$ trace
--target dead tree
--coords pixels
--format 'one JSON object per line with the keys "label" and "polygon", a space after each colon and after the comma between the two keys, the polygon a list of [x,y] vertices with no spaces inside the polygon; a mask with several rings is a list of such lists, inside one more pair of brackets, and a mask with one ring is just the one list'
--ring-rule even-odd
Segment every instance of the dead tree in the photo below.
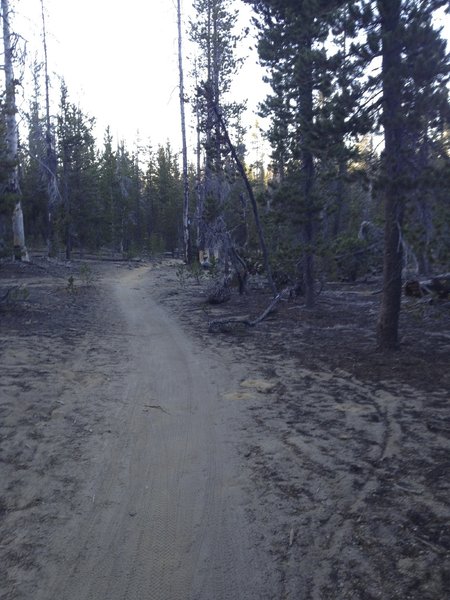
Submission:
{"label": "dead tree", "polygon": [[45,174],[47,185],[48,202],[47,207],[47,251],[49,257],[53,256],[56,250],[55,245],[55,211],[57,204],[61,197],[58,188],[56,175],[57,161],[51,124],[50,111],[49,86],[47,40],[44,4],[44,0],[41,0],[42,38],[43,43],[44,59],[45,85],[45,135],[46,155]]}
{"label": "dead tree", "polygon": [[402,229],[404,213],[404,167],[405,163],[402,118],[402,95],[404,91],[402,85],[402,46],[398,39],[402,24],[402,2],[398,0],[378,0],[382,41],[382,65],[383,111],[382,121],[384,129],[384,197],[385,230],[384,239],[383,290],[377,326],[377,339],[379,348],[386,351],[397,349],[399,345],[398,329],[401,305],[403,260]]}
{"label": "dead tree", "polygon": [[30,261],[25,243],[25,238],[21,194],[19,183],[18,152],[18,137],[16,95],[15,89],[18,83],[14,76],[13,65],[13,54],[14,50],[13,37],[10,27],[10,9],[9,0],[1,0],[1,7],[3,23],[3,31],[5,86],[5,105],[6,148],[8,171],[8,179],[5,192],[14,200],[14,207],[12,217],[12,223],[14,254],[15,260]]}
{"label": "dead tree", "polygon": [[224,139],[236,164],[238,171],[242,178],[248,194],[251,203],[260,246],[263,257],[264,267],[268,283],[274,295],[274,297],[277,293],[277,289],[273,280],[271,270],[267,248],[259,215],[259,211],[254,193],[244,167],[229,136],[228,130],[225,123],[222,115],[217,105],[213,100],[212,94],[206,85],[204,91],[210,102],[216,118],[219,125],[222,130]]}
{"label": "dead tree", "polygon": [[178,55],[179,77],[180,116],[181,120],[182,148],[183,193],[183,228],[184,250],[184,258],[186,263],[190,263],[190,242],[189,219],[189,188],[188,167],[187,150],[186,133],[185,110],[184,77],[183,66],[182,43],[181,10],[181,0],[177,0],[177,14],[178,36]]}

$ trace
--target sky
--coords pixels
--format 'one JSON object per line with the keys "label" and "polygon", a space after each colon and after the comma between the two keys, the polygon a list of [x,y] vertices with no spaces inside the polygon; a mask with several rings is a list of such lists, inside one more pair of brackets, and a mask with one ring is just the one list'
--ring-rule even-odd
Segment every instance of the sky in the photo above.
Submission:
{"label": "sky", "polygon": [[[49,68],[53,87],[52,93],[54,112],[58,111],[59,81],[56,76],[64,76],[71,101],[79,105],[83,112],[97,119],[96,135],[100,143],[108,124],[116,141],[124,140],[130,148],[138,139],[141,144],[163,145],[169,139],[174,147],[181,147],[178,87],[176,0],[44,0],[47,34]],[[235,101],[247,100],[246,125],[254,125],[257,119],[257,107],[269,91],[268,86],[262,82],[263,72],[257,61],[256,51],[248,48],[254,45],[254,39],[247,38],[238,51],[249,56],[234,84],[233,93]],[[42,28],[40,0],[11,0],[17,11],[12,26],[27,39],[28,56],[31,61],[36,51],[42,52],[41,34]],[[189,57],[194,53],[186,34],[188,18],[192,13],[192,0],[182,0],[184,19],[185,74],[188,93]],[[250,24],[251,8],[236,0],[242,26]],[[193,122],[187,114],[192,152],[195,141]],[[450,19],[447,15],[442,23],[446,25],[446,37],[450,40]],[[21,102],[26,111],[28,100],[25,96]]]}
{"label": "sky", "polygon": [[[132,144],[139,138],[140,143],[165,144],[168,139],[176,147],[181,145],[178,86],[177,25],[176,0],[49,0],[45,0],[49,71],[65,78],[71,101],[79,105],[84,112],[97,119],[96,133],[100,141],[108,124],[116,139]],[[258,67],[256,53],[251,56],[235,84],[235,93],[239,100],[248,100],[247,123],[254,124],[256,117],[257,104],[265,98],[267,88],[262,81],[263,70]],[[17,29],[23,26],[28,43],[29,58],[41,45],[40,37],[42,28],[40,0],[15,0]],[[189,93],[188,73],[189,69],[188,56],[192,54],[187,34],[183,32],[185,49],[185,85]],[[239,2],[242,23],[248,24],[251,9]],[[183,0],[184,25],[192,11],[192,1]],[[53,95],[56,111],[58,101],[59,81],[53,76]],[[246,52],[253,40],[247,39],[243,45]],[[189,126],[194,124],[187,114]],[[192,128],[191,139],[193,144],[194,137]]]}

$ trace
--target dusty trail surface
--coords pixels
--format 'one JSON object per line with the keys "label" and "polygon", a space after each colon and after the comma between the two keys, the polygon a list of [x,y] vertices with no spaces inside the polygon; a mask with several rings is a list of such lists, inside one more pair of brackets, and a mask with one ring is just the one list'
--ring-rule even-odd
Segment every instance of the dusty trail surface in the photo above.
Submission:
{"label": "dusty trail surface", "polygon": [[[242,499],[239,494],[238,473],[226,445],[229,434],[229,416],[223,414],[219,392],[229,386],[229,375],[213,361],[192,346],[183,331],[151,297],[151,287],[155,282],[146,268],[128,272],[112,285],[112,300],[117,302],[126,321],[125,332],[129,339],[127,366],[124,376],[124,401],[116,417],[121,430],[117,440],[109,445],[101,458],[102,466],[95,484],[91,509],[83,517],[79,532],[70,543],[71,551],[66,561],[66,569],[52,591],[51,598],[64,598],[68,600],[122,599],[183,600],[190,598],[238,598],[261,597],[248,580],[248,567],[255,559],[245,537],[245,524],[240,513]],[[41,598],[49,598],[45,591]]]}
{"label": "dusty trail surface", "polygon": [[[30,580],[15,578],[17,566],[9,570],[10,588],[2,591],[2,598],[18,598],[80,600],[151,600],[267,598],[260,585],[262,566],[258,564],[244,516],[245,498],[234,447],[233,424],[238,416],[233,404],[224,404],[222,394],[229,390],[237,371],[190,342],[184,331],[151,296],[155,281],[151,269],[144,267],[120,272],[103,278],[102,292],[110,304],[106,317],[98,315],[102,331],[97,332],[106,346],[90,361],[89,349],[95,350],[93,331],[86,334],[85,346],[68,359],[76,385],[58,397],[57,406],[64,407],[78,394],[78,409],[84,412],[87,432],[94,435],[78,443],[83,445],[80,455],[84,468],[73,457],[67,470],[61,463],[52,475],[41,468],[43,478],[72,477],[74,497],[64,496],[64,501],[71,504],[71,514],[62,519],[61,506],[55,506],[57,527],[49,533],[50,540],[40,539],[41,555],[33,556],[37,568],[29,570],[23,565],[18,566]],[[38,476],[34,476],[26,506],[35,505],[43,520],[52,519],[49,503],[54,501],[38,483]],[[93,417],[101,421],[103,435],[95,435],[92,425]],[[9,534],[13,536],[13,529],[32,523],[14,518]],[[25,500],[22,494],[12,515],[17,515]],[[31,480],[24,476],[15,484],[25,488]],[[55,363],[54,382],[61,380],[59,366]],[[108,408],[105,385],[113,396]],[[99,373],[96,362],[109,361]],[[69,418],[75,426],[80,417],[71,414]],[[49,418],[53,421],[59,417],[54,408]],[[66,444],[74,444],[70,436]]]}
{"label": "dusty trail surface", "polygon": [[28,265],[0,264],[0,292],[19,286],[17,298],[0,306],[0,600],[444,600],[450,587],[450,370],[450,316],[447,304],[404,303],[402,314],[402,353],[386,356],[373,352],[378,282],[327,286],[314,311],[307,311],[299,298],[280,304],[276,313],[252,330],[239,328],[217,335],[208,334],[208,320],[232,314],[258,316],[271,298],[256,276],[246,297],[234,294],[228,304],[212,307],[205,303],[209,278],[188,278],[178,262],[164,261],[151,264],[55,263],[43,261]]}

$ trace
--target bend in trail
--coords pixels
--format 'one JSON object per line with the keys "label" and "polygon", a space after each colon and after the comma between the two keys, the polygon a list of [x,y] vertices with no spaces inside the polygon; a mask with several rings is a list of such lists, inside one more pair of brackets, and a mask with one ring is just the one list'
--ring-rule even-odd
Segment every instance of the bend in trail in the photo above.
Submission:
{"label": "bend in trail", "polygon": [[138,269],[126,273],[111,284],[112,301],[117,303],[125,320],[129,343],[127,377],[123,384],[124,398],[116,418],[121,433],[106,445],[93,489],[90,509],[77,517],[77,531],[66,543],[58,574],[38,600],[212,600],[260,599],[265,597],[261,574],[265,570],[259,563],[244,514],[246,501],[233,443],[233,408],[222,401],[221,395],[230,383],[230,373],[219,362],[189,340],[181,328],[152,297],[153,274],[147,269]]}

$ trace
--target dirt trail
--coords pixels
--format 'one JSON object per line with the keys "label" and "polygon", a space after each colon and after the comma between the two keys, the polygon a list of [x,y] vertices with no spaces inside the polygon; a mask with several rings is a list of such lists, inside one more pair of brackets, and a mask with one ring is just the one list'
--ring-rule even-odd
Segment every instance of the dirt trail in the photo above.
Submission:
{"label": "dirt trail", "polygon": [[[450,588],[448,338],[444,313],[435,313],[441,329],[409,322],[408,339],[422,339],[429,344],[398,357],[377,356],[368,350],[366,316],[375,313],[373,294],[361,293],[358,305],[350,292],[329,293],[333,308],[341,296],[349,299],[348,307],[342,299],[339,323],[325,302],[312,314],[296,303],[279,305],[279,313],[250,332],[238,329],[227,335],[209,335],[207,320],[234,313],[258,315],[267,303],[256,282],[249,296],[232,298],[226,307],[205,305],[206,289],[196,281],[181,281],[178,262],[164,261],[150,266],[94,263],[95,287],[80,282],[76,264],[2,265],[1,288],[28,284],[29,300],[0,308],[0,600],[443,600]],[[75,288],[67,288],[68,275],[75,276]]]}
{"label": "dirt trail", "polygon": [[105,446],[96,480],[92,484],[92,500],[88,512],[77,515],[76,535],[64,542],[63,559],[57,566],[50,589],[41,590],[35,599],[94,600],[163,600],[264,598],[255,575],[259,570],[243,517],[244,505],[236,459],[229,445],[232,414],[227,414],[220,393],[230,386],[230,372],[192,346],[182,330],[151,297],[152,278],[147,268],[127,272],[112,285],[112,301],[117,302],[126,320],[126,334],[129,339],[123,401],[115,417],[120,426],[120,433],[116,439]]}

